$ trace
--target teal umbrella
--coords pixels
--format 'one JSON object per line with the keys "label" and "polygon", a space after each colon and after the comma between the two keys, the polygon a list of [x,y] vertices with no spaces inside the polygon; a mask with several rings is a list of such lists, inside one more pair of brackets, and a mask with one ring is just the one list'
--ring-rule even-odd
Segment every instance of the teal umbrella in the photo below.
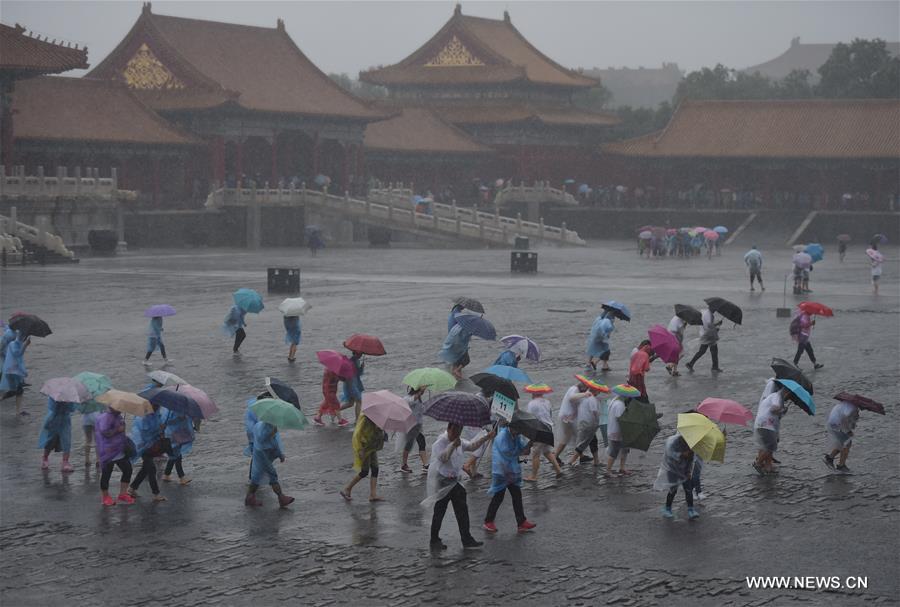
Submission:
{"label": "teal umbrella", "polygon": [[281,429],[303,429],[308,423],[306,416],[298,409],[294,407],[291,403],[278,399],[267,398],[256,401],[249,407],[258,420],[271,424]]}
{"label": "teal umbrella", "polygon": [[653,438],[660,431],[655,405],[637,400],[631,400],[618,420],[621,430],[622,446],[647,451]]}
{"label": "teal umbrella", "polygon": [[251,313],[258,313],[263,310],[264,306],[261,295],[253,289],[241,288],[234,292],[233,299],[236,305],[245,311]]}
{"label": "teal umbrella", "polygon": [[111,380],[105,375],[93,372],[84,371],[73,376],[73,379],[83,384],[88,391],[92,399],[97,396],[111,389],[112,387]]}
{"label": "teal umbrella", "polygon": [[816,407],[812,395],[802,386],[796,381],[788,379],[777,379],[776,381],[786,388],[790,393],[787,397],[796,404],[809,415],[815,415]]}

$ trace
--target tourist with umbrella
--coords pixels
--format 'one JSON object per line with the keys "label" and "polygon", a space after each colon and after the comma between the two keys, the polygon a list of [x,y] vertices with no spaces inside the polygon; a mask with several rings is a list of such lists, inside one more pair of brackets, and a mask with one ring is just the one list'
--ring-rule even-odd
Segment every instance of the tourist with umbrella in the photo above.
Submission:
{"label": "tourist with umbrella", "polygon": [[815,411],[815,404],[810,393],[796,381],[788,379],[777,379],[768,381],[760,400],[754,425],[754,429],[759,449],[757,457],[753,464],[754,469],[761,475],[774,472],[774,454],[777,450],[780,434],[780,420],[788,410],[789,402],[793,402],[809,415],[813,415]]}
{"label": "tourist with umbrella", "polygon": [[376,336],[363,334],[353,334],[343,342],[344,347],[351,351],[350,361],[354,370],[353,374],[345,378],[343,390],[343,408],[353,407],[356,421],[360,418],[362,397],[364,388],[361,377],[365,369],[364,355],[379,356],[386,354],[385,349],[380,339]]}
{"label": "tourist with umbrella", "polygon": [[639,390],[640,394],[639,398],[649,402],[649,398],[647,392],[645,382],[645,374],[650,370],[651,362],[657,357],[649,339],[640,342],[636,350],[631,356],[629,369],[628,384]]}
{"label": "tourist with umbrella", "polygon": [[42,470],[50,469],[48,459],[51,452],[62,452],[62,473],[71,473],[74,469],[69,461],[71,446],[71,413],[75,412],[78,404],[88,400],[90,395],[86,388],[78,381],[67,377],[50,379],[42,386],[41,393],[47,396],[47,414],[43,422],[39,438],[39,448],[43,449],[43,455],[41,465]]}
{"label": "tourist with umbrella", "polygon": [[422,466],[423,472],[429,469],[426,448],[426,440],[423,431],[423,423],[424,405],[422,398],[428,388],[427,384],[416,387],[408,386],[405,400],[416,420],[415,426],[405,432],[402,460],[400,471],[406,473],[411,473],[412,471],[408,464],[409,455],[414,443],[418,444],[418,451]]}
{"label": "tourist with umbrella", "polygon": [[[832,449],[830,453],[824,455],[824,461],[828,467],[845,473],[850,471],[846,463],[861,408],[885,415],[884,405],[861,395],[842,392],[834,397],[839,402],[832,408],[827,421],[827,426]],[[833,460],[840,454],[837,466]]]}
{"label": "tourist with umbrella", "polygon": [[162,480],[166,482],[172,482],[171,474],[174,468],[177,474],[180,485],[185,486],[193,480],[186,476],[183,467],[183,458],[191,452],[195,436],[193,419],[183,411],[176,411],[161,407],[160,413],[165,435],[169,440],[171,445],[171,451],[168,456]]}
{"label": "tourist with umbrella", "polygon": [[292,497],[284,494],[274,464],[276,458],[283,463],[285,458],[278,428],[301,429],[307,425],[308,421],[301,411],[292,404],[282,400],[273,398],[261,398],[250,404],[249,409],[258,420],[252,428],[252,454],[250,480],[245,498],[245,506],[259,507],[263,503],[255,496],[260,485],[266,480],[277,497],[279,508],[285,508],[296,500]]}
{"label": "tourist with umbrella", "polygon": [[157,480],[157,471],[154,459],[170,452],[170,442],[165,439],[165,428],[159,415],[159,405],[154,405],[151,401],[152,411],[133,420],[131,433],[136,452],[131,458],[133,463],[139,459],[142,465],[128,489],[128,494],[135,498],[139,496],[137,491],[142,483],[146,478],[150,486],[154,502],[166,501],[166,497],[161,494]]}
{"label": "tourist with umbrella", "polygon": [[[507,346],[507,351],[511,351],[517,358],[517,362],[524,358],[533,362],[540,362],[541,356],[541,352],[537,343],[533,340],[525,336],[517,335],[509,335],[499,339],[503,344]],[[499,358],[493,364],[503,364]]]}
{"label": "tourist with umbrella", "polygon": [[527,342],[523,341],[516,341],[510,345],[503,351],[499,354],[492,364],[492,366],[505,366],[517,368],[519,362],[527,352]]}
{"label": "tourist with umbrella", "polygon": [[832,316],[834,312],[829,308],[821,304],[806,301],[799,304],[795,310],[789,328],[789,332],[792,338],[797,344],[797,348],[793,361],[794,365],[798,364],[801,357],[805,351],[816,370],[821,369],[824,365],[817,362],[811,343],[811,331],[816,322],[813,315]]}
{"label": "tourist with umbrella", "polygon": [[871,275],[871,279],[873,287],[873,293],[878,296],[879,288],[879,282],[882,275],[882,264],[884,260],[884,256],[878,250],[878,240],[873,240],[870,248],[866,250],[866,253],[870,263]]}
{"label": "tourist with umbrella", "polygon": [[[102,374],[84,371],[77,374],[72,378],[84,385],[88,392],[90,399],[81,405],[79,409],[82,414],[82,427],[84,438],[84,446],[85,468],[89,468],[91,464],[90,457],[91,449],[95,442],[95,425],[100,414],[107,408],[93,399],[111,389],[112,385],[108,377]],[[97,458],[96,467],[100,468],[100,462]]]}
{"label": "tourist with umbrella", "polygon": [[337,397],[337,389],[340,381],[347,381],[355,371],[354,363],[347,357],[332,350],[323,350],[316,353],[319,361],[325,368],[322,379],[321,386],[323,398],[319,405],[317,414],[312,418],[315,425],[324,426],[323,415],[328,415],[340,426],[346,426],[349,422],[341,417],[341,404]]}
{"label": "tourist with umbrella", "polygon": [[449,367],[452,374],[458,379],[462,379],[462,369],[469,364],[470,360],[468,352],[471,337],[475,336],[488,340],[496,340],[496,331],[491,323],[487,319],[470,314],[457,314],[455,323],[448,333],[442,345],[439,356]]}
{"label": "tourist with umbrella", "polygon": [[167,358],[165,346],[162,339],[163,323],[163,317],[176,315],[176,311],[173,307],[167,304],[158,304],[145,309],[144,316],[150,319],[148,331],[147,345],[145,358],[143,362],[144,366],[149,367],[151,364],[149,360],[153,352],[158,348],[163,359],[165,364],[169,364],[171,360]]}
{"label": "tourist with umbrella", "polygon": [[233,293],[233,305],[226,316],[223,326],[223,332],[234,337],[233,356],[240,356],[239,349],[246,336],[244,328],[246,324],[245,316],[248,312],[258,314],[264,307],[262,297],[253,289],[241,288]]}
{"label": "tourist with umbrella", "polygon": [[723,372],[719,366],[717,341],[719,340],[718,332],[723,320],[715,321],[715,312],[708,307],[702,311],[701,316],[702,327],[700,337],[700,348],[686,365],[687,369],[692,372],[697,361],[709,350],[712,360],[712,366],[711,370],[714,372]]}
{"label": "tourist with umbrella", "polygon": [[493,442],[491,470],[492,483],[487,492],[492,498],[488,506],[483,525],[484,530],[490,533],[497,533],[497,528],[494,522],[499,508],[507,491],[511,494],[518,533],[529,531],[537,525],[528,520],[524,512],[521,490],[522,480],[521,468],[519,457],[530,453],[531,443],[513,427],[506,425],[500,428]]}
{"label": "tourist with umbrella", "polygon": [[[7,344],[2,369],[2,377],[0,377],[0,393],[3,399],[15,397],[16,416],[26,416],[30,414],[26,411],[22,411],[21,407],[26,384],[25,380],[28,374],[24,359],[24,354],[31,342],[30,338],[20,330],[15,330],[17,337]],[[14,325],[14,321],[9,324]]]}
{"label": "tourist with umbrella", "polygon": [[750,281],[750,292],[755,291],[754,285],[754,281],[757,280],[762,291],[765,291],[761,272],[763,265],[763,256],[754,243],[748,252],[744,256],[744,261],[749,271]]}
{"label": "tourist with umbrella", "polygon": [[296,361],[296,352],[302,337],[302,324],[300,319],[300,315],[306,312],[310,307],[303,298],[287,298],[279,305],[279,309],[283,314],[283,323],[285,331],[285,344],[289,344],[289,350],[287,358],[290,363]]}
{"label": "tourist with umbrella", "polygon": [[626,410],[626,406],[634,397],[639,395],[639,391],[632,386],[625,384],[616,385],[612,390],[614,397],[608,401],[607,430],[609,445],[607,452],[608,457],[605,474],[608,478],[612,473],[612,467],[616,459],[619,458],[619,474],[628,475],[633,474],[625,468],[629,448],[623,446],[623,437],[619,419]]}
{"label": "tourist with umbrella", "polygon": [[[134,498],[128,494],[129,484],[132,474],[132,465],[130,459],[134,452],[134,443],[126,436],[126,424],[119,410],[111,407],[98,417],[95,425],[96,435],[97,456],[101,466],[100,488],[103,506],[113,506],[118,502],[129,505],[134,503]],[[121,472],[119,495],[114,499],[109,493],[109,484],[114,467],[118,467]]]}
{"label": "tourist with umbrella", "polygon": [[7,348],[10,343],[15,340],[17,336],[17,332],[8,325],[4,323],[4,330],[2,336],[0,336],[0,376],[2,376],[2,369],[5,358]]}
{"label": "tourist with umbrella", "polygon": [[793,293],[796,295],[804,292],[808,292],[809,273],[812,267],[812,257],[808,254],[802,251],[794,254],[792,259],[793,267]]}
{"label": "tourist with umbrella", "polygon": [[568,388],[562,400],[558,415],[560,433],[557,437],[554,457],[559,461],[561,455],[569,441],[577,439],[578,432],[577,423],[579,405],[582,400],[591,396],[590,384],[596,385],[598,390],[601,385],[580,374],[576,374],[575,377],[578,383]]}
{"label": "tourist with umbrella", "polygon": [[352,439],[352,446],[354,453],[354,469],[357,473],[339,493],[347,501],[351,501],[352,497],[351,493],[354,486],[371,473],[369,501],[374,502],[382,501],[384,498],[378,495],[376,490],[379,471],[377,452],[383,448],[386,433],[364,414],[357,418],[357,422]]}
{"label": "tourist with umbrella", "polygon": [[600,406],[596,395],[602,392],[609,392],[608,388],[604,385],[592,381],[588,384],[589,395],[582,399],[578,403],[576,420],[577,424],[577,439],[575,451],[568,463],[575,466],[584,456],[584,450],[590,449],[594,467],[600,466],[599,449],[596,434],[600,424]]}
{"label": "tourist with umbrella", "polygon": [[657,477],[653,486],[655,490],[667,490],[666,503],[662,510],[662,515],[667,518],[673,518],[672,506],[679,484],[683,489],[688,509],[688,518],[692,520],[699,518],[699,514],[694,508],[691,481],[691,472],[694,461],[694,453],[682,435],[677,433],[666,440],[664,453]]}
{"label": "tourist with umbrella", "polygon": [[[530,384],[525,387],[525,391],[533,395],[527,406],[527,411],[549,427],[552,436],[553,427],[551,403],[545,396],[553,391],[548,384]],[[557,477],[561,476],[562,472],[554,451],[552,441],[550,443],[534,441],[531,452],[532,475],[524,477],[524,481],[536,481],[540,465],[540,460],[542,456],[550,462],[554,469]]]}
{"label": "tourist with umbrella", "polygon": [[670,375],[675,376],[681,376],[677,368],[683,349],[684,332],[687,325],[702,325],[702,315],[700,311],[688,305],[682,304],[674,304],[675,314],[669,322],[666,330],[675,337],[680,347],[679,353],[673,362],[667,363],[666,368]]}
{"label": "tourist with umbrella", "polygon": [[[608,362],[611,354],[609,342],[610,335],[615,329],[615,319],[621,316],[621,310],[617,316],[615,307],[603,303],[603,310],[593,323],[587,340],[586,353],[588,357],[586,372],[592,372],[597,370],[597,360],[602,361],[601,371],[610,371]],[[607,302],[611,304],[622,305],[615,302]]]}

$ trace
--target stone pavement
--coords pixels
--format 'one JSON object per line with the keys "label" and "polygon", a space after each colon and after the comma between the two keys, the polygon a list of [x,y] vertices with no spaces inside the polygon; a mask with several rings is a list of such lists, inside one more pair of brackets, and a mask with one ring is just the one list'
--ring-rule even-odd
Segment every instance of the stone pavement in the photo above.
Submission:
{"label": "stone pavement", "polygon": [[[812,339],[825,368],[814,375],[819,414],[812,418],[793,410],[782,423],[781,474],[759,479],[749,465],[756,450],[750,429],[729,428],[727,463],[706,466],[701,520],[687,523],[682,495],[677,495],[674,521],[658,516],[664,494],[652,490],[663,441],[674,429],[675,415],[707,396],[731,397],[754,408],[772,357],[793,354],[785,320],[774,317],[789,251],[766,251],[767,293],[748,293],[740,251],[728,251],[720,258],[687,261],[638,259],[628,242],[579,250],[539,249],[541,272],[535,276],[509,276],[506,251],[328,250],[314,260],[304,251],[134,251],[116,258],[85,259],[77,267],[11,268],[0,273],[0,309],[4,318],[19,308],[36,312],[52,323],[54,335],[34,342],[27,355],[33,387],[25,402],[32,416],[17,421],[8,399],[0,410],[0,596],[3,606],[68,604],[269,605],[288,599],[306,605],[365,604],[740,605],[847,605],[898,602],[897,553],[900,502],[896,408],[899,321],[897,249],[889,249],[881,297],[870,296],[863,251],[852,248],[845,265],[828,256],[813,273],[814,298],[835,308],[836,318],[819,320]],[[589,466],[571,468],[558,480],[544,467],[539,482],[524,489],[526,513],[539,525],[534,534],[516,535],[510,504],[504,504],[496,521],[500,530],[481,551],[462,552],[451,511],[441,533],[450,549],[436,557],[427,551],[429,513],[417,505],[424,495],[424,475],[401,475],[393,444],[381,451],[383,503],[370,505],[362,483],[348,505],[336,493],[351,476],[350,430],[331,427],[282,432],[288,461],[278,465],[284,488],[298,499],[288,510],[276,510],[271,493],[260,492],[266,505],[250,511],[241,502],[247,472],[242,419],[245,399],[258,392],[267,374],[295,384],[307,413],[319,403],[321,371],[313,352],[336,347],[351,331],[377,333],[385,340],[388,356],[368,359],[365,386],[398,390],[404,371],[433,362],[444,334],[449,298],[460,293],[480,298],[500,333],[526,333],[541,344],[545,361],[522,365],[533,379],[552,384],[554,406],[584,362],[583,343],[600,301],[614,298],[631,306],[634,323],[617,323],[609,384],[625,380],[628,354],[650,324],[668,322],[673,302],[699,304],[704,296],[723,295],[745,308],[743,327],[723,326],[720,350],[724,375],[710,375],[708,359],[699,361],[696,374],[671,378],[656,363],[646,382],[665,428],[647,454],[632,452],[633,477],[605,479]],[[179,309],[164,330],[173,370],[216,397],[222,412],[204,424],[185,466],[194,481],[186,487],[161,483],[168,502],[152,505],[145,494],[134,507],[100,508],[96,471],[83,469],[79,416],[73,416],[74,474],[61,476],[57,454],[42,474],[36,442],[46,403],[36,390],[46,378],[92,370],[104,372],[122,389],[136,390],[147,382],[140,361],[145,339],[144,306],[165,301]],[[232,359],[228,340],[217,332],[235,287],[246,286],[265,292],[265,267],[303,267],[302,293],[311,303],[297,363],[288,364],[275,294],[259,317],[251,315],[242,358]],[[827,441],[824,428],[832,394],[846,387],[890,404],[888,417],[862,413],[849,464],[855,474],[835,475],[820,462]],[[868,576],[868,590],[748,590],[743,578],[753,575]],[[467,482],[472,527],[478,527],[488,502],[484,480]],[[488,365],[498,353],[497,345],[473,339],[471,373]],[[442,429],[431,420],[425,427],[429,445]]]}

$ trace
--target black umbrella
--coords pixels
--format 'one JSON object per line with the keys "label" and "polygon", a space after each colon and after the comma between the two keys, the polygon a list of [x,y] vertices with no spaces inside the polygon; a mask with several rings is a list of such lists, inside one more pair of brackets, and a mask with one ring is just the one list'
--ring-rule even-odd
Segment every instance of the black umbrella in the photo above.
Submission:
{"label": "black umbrella", "polygon": [[498,392],[514,400],[519,400],[519,394],[515,386],[511,381],[489,373],[477,373],[470,377],[471,381],[488,393]]}
{"label": "black umbrella", "polygon": [[263,398],[276,398],[291,403],[296,409],[301,410],[299,398],[295,390],[283,382],[275,378],[267,377],[266,382],[268,393]]}
{"label": "black umbrella", "polygon": [[810,395],[814,394],[812,382],[804,375],[801,369],[792,363],[784,359],[778,358],[773,358],[770,365],[774,372],[776,379],[787,379],[795,381],[811,394]]}
{"label": "black umbrella", "polygon": [[552,427],[539,419],[530,413],[516,409],[509,424],[510,428],[515,430],[532,441],[550,445],[554,445],[554,437]]}
{"label": "black umbrella", "polygon": [[741,324],[742,318],[742,309],[735,304],[722,298],[716,297],[704,299],[712,313],[717,313],[736,324]]}
{"label": "black umbrella", "polygon": [[700,311],[691,306],[683,304],[674,304],[675,315],[684,321],[689,325],[702,325],[702,316]]}
{"label": "black umbrella", "polygon": [[848,402],[860,408],[880,414],[885,416],[885,409],[883,404],[861,395],[844,392],[841,392],[834,396],[835,399]]}
{"label": "black umbrella", "polygon": [[467,297],[458,297],[454,300],[454,304],[477,313],[484,314],[485,310],[481,302],[475,299]]}
{"label": "black umbrella", "polygon": [[48,324],[43,320],[37,316],[32,314],[17,314],[12,317],[9,322],[9,327],[16,331],[20,331],[24,338],[33,335],[37,337],[45,337],[51,334],[52,332]]}

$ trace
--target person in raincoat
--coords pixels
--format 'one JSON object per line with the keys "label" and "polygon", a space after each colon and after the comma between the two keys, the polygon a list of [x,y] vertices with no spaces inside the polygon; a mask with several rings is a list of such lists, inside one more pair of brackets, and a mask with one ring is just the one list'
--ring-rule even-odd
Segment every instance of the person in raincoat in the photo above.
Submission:
{"label": "person in raincoat", "polygon": [[346,403],[342,408],[349,408],[351,405],[354,409],[355,417],[358,423],[361,413],[361,401],[364,388],[361,377],[365,369],[365,362],[363,358],[363,354],[359,352],[352,352],[350,359],[354,366],[355,372],[353,376],[349,378],[344,378],[343,385],[343,402]]}
{"label": "person in raincoat", "polygon": [[758,281],[762,291],[765,291],[761,272],[763,265],[763,256],[755,244],[744,256],[744,261],[749,271],[750,287],[751,292],[755,291],[754,281]]}
{"label": "person in raincoat", "polygon": [[[532,398],[528,404],[527,411],[553,429],[551,402],[544,396],[553,390],[548,387],[544,388],[532,386],[526,386],[526,391],[531,392]],[[536,482],[542,455],[550,462],[554,469],[557,477],[562,476],[562,472],[552,445],[538,442],[534,442],[531,451],[532,475],[523,477],[523,481]]]}
{"label": "person in raincoat", "polygon": [[289,345],[289,350],[287,358],[290,363],[296,361],[296,351],[301,341],[302,333],[302,324],[299,316],[284,316],[283,321],[285,332],[285,343]]}
{"label": "person in raincoat", "polygon": [[844,262],[847,250],[847,242],[844,240],[838,240],[838,248],[839,260],[842,264]]}
{"label": "person in raincoat", "polygon": [[192,447],[195,436],[192,420],[188,415],[165,409],[161,409],[161,417],[165,430],[165,436],[170,439],[172,451],[167,460],[162,480],[166,482],[171,482],[171,474],[174,467],[181,485],[188,485],[192,480],[185,476],[183,465],[183,457],[187,455],[192,451]]}
{"label": "person in raincoat", "polygon": [[588,395],[578,403],[577,422],[577,439],[574,453],[569,461],[569,465],[577,465],[584,454],[585,450],[590,449],[595,467],[600,465],[599,450],[596,433],[599,427],[600,418],[599,403],[597,397],[598,391],[590,388]]}
{"label": "person in raincoat", "polygon": [[595,320],[592,326],[587,342],[586,353],[588,357],[586,369],[589,372],[597,370],[597,364],[595,359],[602,361],[601,371],[609,371],[610,369],[608,362],[610,357],[609,337],[615,329],[615,318],[611,312],[604,310]]}
{"label": "person in raincoat", "polygon": [[233,352],[233,356],[240,356],[239,349],[246,337],[246,333],[244,329],[246,325],[246,311],[236,304],[234,304],[226,315],[222,329],[225,334],[234,337]]}
{"label": "person in raincoat", "polygon": [[25,378],[29,375],[24,360],[24,354],[30,344],[30,339],[17,332],[17,337],[10,342],[6,348],[2,371],[2,377],[0,377],[0,390],[3,399],[15,396],[16,415],[27,416],[28,412],[21,409],[22,401],[26,385]]}
{"label": "person in raincoat", "polygon": [[717,343],[719,338],[718,333],[723,320],[715,321],[715,314],[708,307],[703,309],[701,316],[702,324],[700,338],[700,348],[690,361],[685,365],[689,371],[693,372],[695,363],[709,350],[712,360],[712,372],[723,372],[719,366],[718,351]]}
{"label": "person in raincoat", "polygon": [[458,380],[462,378],[462,369],[469,364],[470,360],[468,351],[472,333],[468,331],[459,323],[455,323],[448,333],[443,343],[442,348],[439,353],[441,360],[448,364],[450,371]]}
{"label": "person in raincoat", "polygon": [[376,502],[385,499],[377,494],[377,481],[379,473],[379,469],[377,452],[383,448],[385,437],[384,431],[363,414],[357,423],[352,438],[352,445],[354,452],[354,468],[358,472],[339,493],[347,502],[352,499],[351,493],[354,486],[371,473],[369,502]]}
{"label": "person in raincoat", "polygon": [[447,549],[440,537],[440,530],[448,505],[452,503],[463,547],[468,549],[482,546],[483,542],[475,540],[471,534],[466,490],[459,481],[462,471],[464,452],[477,450],[497,435],[494,430],[474,441],[461,438],[462,427],[448,422],[447,430],[439,436],[432,446],[431,458],[432,464],[429,468],[427,482],[427,496],[421,505],[426,506],[433,504],[433,513],[430,532],[430,547],[434,550]]}
{"label": "person in raincoat", "polygon": [[449,333],[457,323],[456,319],[457,315],[463,312],[464,308],[459,304],[455,304],[451,309],[449,313],[448,318],[447,332]]}
{"label": "person in raincoat", "polygon": [[589,387],[580,381],[568,389],[562,400],[558,415],[560,432],[556,438],[556,445],[554,453],[555,458],[559,460],[562,453],[569,442],[577,439],[578,431],[577,422],[579,405],[582,400],[591,396]]}
{"label": "person in raincoat", "polygon": [[[879,255],[871,255],[868,259],[870,263],[870,268],[871,280],[873,287],[873,294],[878,295],[879,291],[879,282],[882,275],[882,271],[883,258]],[[878,241],[871,242],[871,250],[877,253],[878,251]]]}
{"label": "person in raincoat", "polygon": [[[462,467],[464,472],[472,479],[482,478],[484,475],[477,471],[478,465],[486,450],[486,445],[474,450],[473,450]],[[496,421],[495,415],[491,415],[491,426],[482,428],[472,427],[465,427],[462,432],[463,438],[469,441],[475,441],[488,433]],[[486,407],[490,410],[494,392],[483,388],[476,395],[484,401]]]}
{"label": "person in raincoat", "polygon": [[522,501],[521,487],[522,483],[521,467],[519,460],[519,455],[525,455],[530,451],[531,445],[526,439],[508,426],[501,426],[493,442],[492,455],[491,477],[492,483],[487,493],[492,496],[484,521],[483,528],[490,533],[497,533],[497,528],[494,522],[498,510],[503,501],[506,492],[509,491],[512,499],[514,512],[519,532],[526,532],[537,526],[526,518]]}
{"label": "person in raincoat", "polygon": [[[779,439],[781,419],[788,409],[785,400],[787,389],[782,387],[779,382],[770,380],[760,400],[754,424],[754,430],[759,448],[757,456],[752,465],[760,476],[774,472],[774,454],[777,450]],[[772,390],[770,392],[770,382]]]}
{"label": "person in raincoat", "polygon": [[619,418],[625,411],[626,405],[632,399],[618,395],[616,395],[608,400],[608,433],[609,445],[607,451],[608,458],[604,475],[608,477],[612,475],[612,467],[616,459],[619,458],[619,469],[618,473],[622,475],[628,475],[633,474],[625,466],[629,449],[622,446],[622,441],[621,428],[619,424]]}
{"label": "person in raincoat", "polygon": [[653,486],[655,490],[667,490],[666,502],[662,510],[662,515],[667,518],[673,518],[672,506],[679,484],[683,489],[688,509],[688,518],[692,520],[700,517],[699,513],[694,509],[692,483],[692,467],[694,463],[694,454],[682,436],[677,433],[666,440],[664,453],[657,477]]}
{"label": "person in raincoat", "polygon": [[257,421],[252,427],[252,452],[250,480],[245,498],[245,506],[261,507],[262,503],[256,496],[259,486],[267,479],[278,500],[279,507],[284,508],[294,502],[295,498],[284,494],[278,480],[278,476],[274,464],[275,460],[285,461],[281,440],[276,426],[262,421]]}
{"label": "person in raincoat", "polygon": [[327,415],[331,416],[333,424],[335,422],[340,426],[346,426],[349,422],[341,416],[341,404],[337,397],[337,390],[341,377],[326,368],[323,373],[321,385],[323,396],[323,400],[319,405],[318,412],[313,418],[314,423],[320,426],[324,426],[323,415]]}
{"label": "person in raincoat", "polygon": [[2,377],[2,369],[6,354],[6,350],[9,344],[17,338],[18,332],[7,325],[4,329],[2,336],[0,336],[0,377]]}
{"label": "person in raincoat", "polygon": [[636,388],[641,392],[639,399],[649,402],[649,399],[645,383],[645,375],[650,369],[651,363],[656,357],[649,340],[643,340],[631,357],[629,369],[628,384]]}
{"label": "person in raincoat", "polygon": [[[95,435],[98,460],[101,466],[100,488],[103,506],[113,506],[118,502],[128,505],[133,504],[135,500],[128,494],[129,484],[132,474],[132,466],[130,458],[133,454],[134,445],[126,435],[126,425],[121,413],[115,410],[110,409],[98,416],[95,426]],[[109,493],[109,484],[113,470],[117,466],[121,472],[119,495],[114,499]]]}
{"label": "person in raincoat", "polygon": [[[827,426],[832,449],[830,453],[824,455],[824,461],[828,467],[843,472],[849,472],[846,462],[852,443],[852,439],[859,416],[859,407],[845,401],[840,401],[832,408],[827,421]],[[834,458],[840,454],[838,465],[835,466]]]}
{"label": "person in raincoat", "polygon": [[408,464],[408,459],[414,443],[417,443],[419,456],[422,464],[423,471],[427,471],[429,467],[426,448],[426,440],[423,432],[424,414],[424,405],[422,398],[428,386],[423,386],[419,388],[408,388],[408,393],[405,399],[416,419],[416,424],[410,430],[405,433],[405,438],[402,456],[401,472],[407,473],[411,473],[412,471]]}
{"label": "person in raincoat", "polygon": [[[678,341],[683,346],[684,333],[687,323],[677,315],[674,315],[668,324],[667,329]],[[680,375],[677,368],[681,355],[680,353],[678,358],[675,362],[666,364],[666,369],[669,374],[676,377]]]}
{"label": "person in raincoat", "polygon": [[[90,455],[92,446],[95,444],[95,432],[96,422],[100,414],[98,411],[91,413],[86,413],[82,414],[82,427],[84,438],[84,449],[85,465],[86,469],[90,467],[91,463]],[[99,457],[95,464],[98,469],[100,466]]]}
{"label": "person in raincoat", "polygon": [[148,330],[146,354],[143,363],[148,368],[151,364],[149,360],[153,352],[158,348],[165,364],[172,362],[167,356],[165,346],[162,339],[163,323],[163,318],[159,316],[151,318]]}
{"label": "person in raincoat", "polygon": [[39,438],[39,448],[43,449],[41,468],[45,470],[49,468],[48,455],[53,451],[62,452],[62,472],[69,473],[75,470],[69,461],[71,446],[71,413],[75,412],[76,404],[67,402],[60,402],[48,397],[47,406],[47,414],[43,422]]}
{"label": "person in raincoat", "polygon": [[818,370],[824,366],[824,365],[817,362],[811,343],[811,332],[816,320],[799,307],[795,309],[793,317],[789,327],[789,331],[792,338],[797,344],[797,349],[793,361],[795,365],[799,364],[800,358],[805,351],[810,360],[814,365],[814,369]]}
{"label": "person in raincoat", "polygon": [[128,494],[132,497],[139,497],[137,490],[146,478],[153,494],[153,502],[159,502],[166,501],[165,496],[161,495],[157,480],[157,471],[154,459],[165,453],[164,438],[165,427],[159,415],[159,407],[154,406],[154,410],[146,415],[135,418],[132,424],[132,440],[137,450],[131,461],[136,462],[139,458],[142,463],[141,469],[135,476],[128,489]]}
{"label": "person in raincoat", "polygon": [[524,340],[520,340],[502,352],[498,356],[492,364],[493,365],[507,366],[517,368],[520,361],[527,351],[527,342]]}

